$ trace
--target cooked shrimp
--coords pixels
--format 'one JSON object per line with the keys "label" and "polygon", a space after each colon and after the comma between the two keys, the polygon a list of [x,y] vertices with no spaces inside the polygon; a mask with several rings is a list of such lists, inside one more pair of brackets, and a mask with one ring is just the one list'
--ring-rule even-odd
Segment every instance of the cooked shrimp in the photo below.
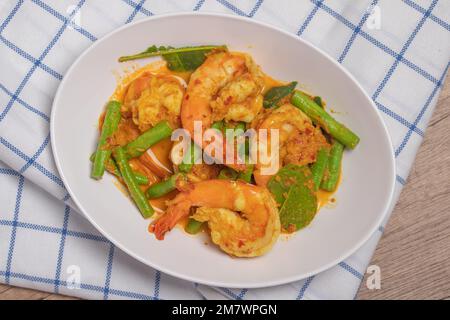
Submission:
{"label": "cooked shrimp", "polygon": [[216,179],[220,171],[220,165],[210,165],[203,163],[199,164],[194,164],[189,174],[187,174],[188,181],[195,182],[207,180]]}
{"label": "cooked shrimp", "polygon": [[242,182],[227,180],[208,180],[189,185],[171,201],[165,214],[154,222],[152,229],[157,239],[163,240],[165,233],[174,227],[180,219],[189,215],[191,207],[199,207],[193,217],[199,221],[208,222],[213,242],[230,255],[241,257],[252,257],[261,255],[268,251],[276,241],[280,232],[280,224],[278,210],[274,200],[267,189]]}
{"label": "cooked shrimp", "polygon": [[[260,116],[252,123],[252,127],[257,130],[261,129],[279,129],[279,161],[280,167],[289,164],[305,165],[315,161],[317,153],[321,147],[326,146],[327,142],[325,137],[321,132],[320,128],[314,126],[309,118],[301,110],[290,104],[285,104],[276,109],[268,111]],[[262,164],[256,164],[257,168],[254,173],[255,179],[258,185],[265,185],[271,177],[261,175]],[[268,130],[268,135],[270,135],[270,130]]]}
{"label": "cooked shrimp", "polygon": [[181,105],[184,93],[184,87],[176,77],[165,74],[154,74],[146,72],[131,82],[125,95],[122,110],[124,116],[132,117],[134,123],[138,126],[141,131],[145,131],[163,120],[168,120],[174,129],[180,126],[180,113]]}
{"label": "cooked shrimp", "polygon": [[[181,116],[182,125],[193,137],[197,138],[196,143],[204,148],[208,143],[198,140],[202,137],[194,137],[194,121],[201,121],[203,132],[210,127],[214,121],[224,120],[229,121],[240,121],[251,122],[262,108],[262,98],[261,94],[264,84],[263,75],[259,68],[248,55],[228,52],[220,52],[209,55],[205,61],[191,76],[182,105]],[[218,135],[217,139],[222,139]],[[210,155],[214,157],[220,155]]]}
{"label": "cooked shrimp", "polygon": [[230,82],[220,90],[216,99],[210,103],[212,110],[212,121],[218,121],[222,120],[229,121],[241,121],[249,123],[251,122],[261,109],[263,100],[260,94],[262,86],[258,77],[247,72]]}

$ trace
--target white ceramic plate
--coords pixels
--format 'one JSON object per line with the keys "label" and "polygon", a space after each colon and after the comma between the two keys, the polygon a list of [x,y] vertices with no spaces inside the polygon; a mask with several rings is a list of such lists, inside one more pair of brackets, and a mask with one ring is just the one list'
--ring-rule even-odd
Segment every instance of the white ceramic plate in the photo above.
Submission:
{"label": "white ceramic plate", "polygon": [[[76,60],[65,76],[54,100],[51,118],[51,137],[53,152],[59,172],[71,196],[79,208],[98,230],[121,249],[140,261],[170,275],[204,284],[226,287],[261,287],[287,283],[310,276],[333,266],[350,255],[364,243],[380,224],[387,210],[392,197],[394,182],[394,160],[389,137],[381,118],[371,100],[352,76],[323,52],[293,35],[262,23],[230,15],[185,13],[158,16],[124,26],[98,41]],[[130,200],[119,191],[109,174],[101,182],[90,179],[91,164],[88,159],[97,144],[97,120],[107,100],[115,89],[116,81],[113,72],[124,68],[116,60],[121,55],[139,52],[151,44],[177,46],[211,44],[227,44],[231,50],[249,52],[265,72],[276,78],[288,81],[298,80],[302,87],[324,98],[331,107],[339,112],[333,115],[350,127],[362,138],[357,150],[345,152],[342,182],[336,196],[337,202],[334,208],[325,208],[320,211],[310,226],[286,240],[280,240],[269,253],[261,257],[249,259],[231,258],[211,245],[205,245],[202,236],[190,236],[176,228],[166,236],[165,241],[158,241],[147,230],[149,221],[144,220]],[[142,65],[150,61],[137,61]]]}

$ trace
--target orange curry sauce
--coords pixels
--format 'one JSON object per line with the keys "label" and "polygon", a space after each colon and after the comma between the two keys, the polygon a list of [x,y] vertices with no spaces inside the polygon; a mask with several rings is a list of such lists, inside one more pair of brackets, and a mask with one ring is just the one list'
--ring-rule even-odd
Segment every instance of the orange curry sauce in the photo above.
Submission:
{"label": "orange curry sauce", "polygon": [[[149,181],[149,185],[140,186],[144,192],[151,184],[164,180],[173,173],[173,166],[170,157],[170,153],[172,146],[172,141],[168,138],[156,144],[150,148],[151,152],[147,152],[138,158],[130,159],[130,165],[134,171],[138,171],[148,177]],[[160,60],[149,64],[143,67],[139,67],[134,66],[123,75],[117,77],[118,84],[110,99],[123,102],[128,87],[131,82],[146,72],[158,74],[166,74],[176,76],[188,83],[191,73],[187,72],[182,73],[170,71],[167,67],[165,61]],[[131,141],[141,133],[131,119],[122,119],[120,125],[120,136],[118,140],[127,141]],[[173,199],[176,195],[178,191],[174,191],[160,198],[149,200],[156,214],[161,214],[167,209],[167,201]],[[317,193],[319,208],[335,201],[333,197],[333,193],[320,190]],[[264,79],[265,83],[263,93],[273,87],[287,84],[265,75]],[[98,123],[100,131],[103,123],[105,112],[100,115]],[[187,219],[184,219],[179,225],[185,226]],[[122,185],[124,183],[119,179]]]}

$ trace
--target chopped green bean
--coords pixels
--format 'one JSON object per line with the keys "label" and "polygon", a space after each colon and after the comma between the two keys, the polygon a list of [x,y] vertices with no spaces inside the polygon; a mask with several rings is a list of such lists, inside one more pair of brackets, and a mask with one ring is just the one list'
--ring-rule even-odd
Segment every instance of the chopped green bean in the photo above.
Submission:
{"label": "chopped green bean", "polygon": [[324,107],[323,102],[320,96],[317,96],[313,98],[313,101],[319,106],[323,108]]}
{"label": "chopped green bean", "polygon": [[[107,171],[120,178],[122,176],[118,167],[116,163],[113,158],[109,158],[105,166]],[[148,177],[138,172],[133,170],[136,180],[140,185],[147,185],[149,182]],[[95,158],[95,151],[90,157],[90,161],[93,162]]]}
{"label": "chopped green bean", "polygon": [[201,231],[203,224],[203,222],[198,221],[190,217],[185,227],[185,231],[190,234],[196,234]]}
{"label": "chopped green bean", "polygon": [[335,140],[332,145],[329,156],[328,161],[328,168],[323,178],[320,188],[327,191],[335,191],[339,180],[341,169],[341,163],[343,154],[344,146],[339,142]]}
{"label": "chopped green bean", "polygon": [[133,171],[134,177],[135,175],[136,182],[140,185],[147,185],[149,182],[149,180],[147,176],[139,172],[135,171]]}
{"label": "chopped green bean", "polygon": [[221,121],[217,121],[212,124],[211,127],[212,128],[221,131],[219,132],[223,132],[224,128],[224,122],[222,119]]}
{"label": "chopped green bean", "polygon": [[325,147],[322,147],[318,152],[316,157],[316,161],[311,167],[312,177],[314,184],[314,190],[317,191],[322,181],[323,177],[328,165],[328,159],[329,149]]}
{"label": "chopped green bean", "polygon": [[237,153],[239,158],[242,159],[248,156],[249,152],[249,140],[248,138],[244,136],[247,126],[248,125],[244,122],[239,122],[235,125],[234,130],[234,135],[237,139]]}
{"label": "chopped green bean", "polygon": [[191,170],[193,166],[193,163],[183,163],[182,161],[178,167],[179,171],[185,173],[189,173]]}
{"label": "chopped green bean", "polygon": [[309,97],[305,94],[297,90],[293,95],[291,99],[291,103],[303,111],[307,115],[311,118],[313,122],[317,124],[334,138],[340,142],[345,146],[351,149],[355,148],[359,142],[360,138],[354,133],[352,131],[336,120],[330,115],[322,108],[318,105]]}
{"label": "chopped green bean", "polygon": [[240,171],[237,179],[250,183],[252,182],[252,178],[253,174],[254,166],[253,164],[247,164],[245,170],[241,172]]}
{"label": "chopped green bean", "polygon": [[137,182],[134,174],[130,166],[125,152],[122,147],[114,148],[113,154],[120,171],[123,179],[133,200],[144,218],[148,218],[152,216],[154,211]]}
{"label": "chopped green bean", "polygon": [[107,161],[105,166],[107,171],[117,176],[117,177],[121,177],[120,171],[115,161],[111,156],[108,161]]}
{"label": "chopped green bean", "polygon": [[239,122],[235,125],[234,129],[237,130],[241,130],[245,132],[246,130],[246,123],[244,122]]}
{"label": "chopped green bean", "polygon": [[138,157],[148,150],[151,146],[164,139],[170,137],[172,133],[172,129],[167,121],[161,121],[152,128],[148,130],[135,139],[124,146],[124,150],[127,158],[133,158]]}
{"label": "chopped green bean", "polygon": [[[121,177],[121,175],[118,167],[114,160],[111,157],[106,161],[105,166],[106,170],[112,174],[118,177]],[[93,152],[89,158],[91,162],[95,162],[94,161],[96,155],[96,152]]]}
{"label": "chopped green bean", "polygon": [[195,150],[196,146],[194,142],[191,141],[190,148],[189,152],[184,155],[181,163],[179,164],[178,169],[181,172],[186,173],[190,172],[194,164],[195,160]]}
{"label": "chopped green bean", "polygon": [[167,179],[163,181],[154,184],[149,187],[146,192],[147,197],[150,199],[158,198],[163,196],[176,189],[176,184],[178,179],[180,178],[184,178],[184,174],[178,173],[171,176]]}
{"label": "chopped green bean", "polygon": [[226,167],[219,172],[218,179],[225,179],[232,180],[236,180],[238,176],[238,172],[230,168]]}
{"label": "chopped green bean", "polygon": [[91,177],[95,179],[101,179],[104,173],[105,169],[106,162],[110,159],[111,154],[111,150],[105,149],[107,143],[107,139],[110,138],[117,128],[121,117],[120,111],[121,103],[117,101],[110,101],[107,105],[106,109],[106,113],[102,127],[102,128],[94,159],[91,173]]}

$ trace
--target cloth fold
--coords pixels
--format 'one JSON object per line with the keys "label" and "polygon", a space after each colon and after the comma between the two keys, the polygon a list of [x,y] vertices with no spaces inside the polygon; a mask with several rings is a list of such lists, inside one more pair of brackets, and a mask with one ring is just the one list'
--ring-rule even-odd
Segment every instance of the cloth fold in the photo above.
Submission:
{"label": "cloth fold", "polygon": [[321,48],[338,61],[353,74],[372,98],[380,111],[391,135],[396,158],[397,180],[393,207],[406,180],[430,118],[449,65],[450,49],[449,2],[444,0],[356,1],[194,0],[151,1],[139,0],[91,1],[8,0],[0,2],[0,266],[0,282],[85,298],[182,299],[352,299],[356,293],[381,235],[386,221],[364,246],[353,255],[333,268],[304,280],[276,287],[257,289],[212,288],[173,278],[133,260],[100,235],[76,210],[55,167],[50,145],[49,126],[52,101],[57,88],[67,69],[82,52],[100,37],[124,24],[157,14],[181,11],[210,11],[241,15],[267,22],[291,32]]}

